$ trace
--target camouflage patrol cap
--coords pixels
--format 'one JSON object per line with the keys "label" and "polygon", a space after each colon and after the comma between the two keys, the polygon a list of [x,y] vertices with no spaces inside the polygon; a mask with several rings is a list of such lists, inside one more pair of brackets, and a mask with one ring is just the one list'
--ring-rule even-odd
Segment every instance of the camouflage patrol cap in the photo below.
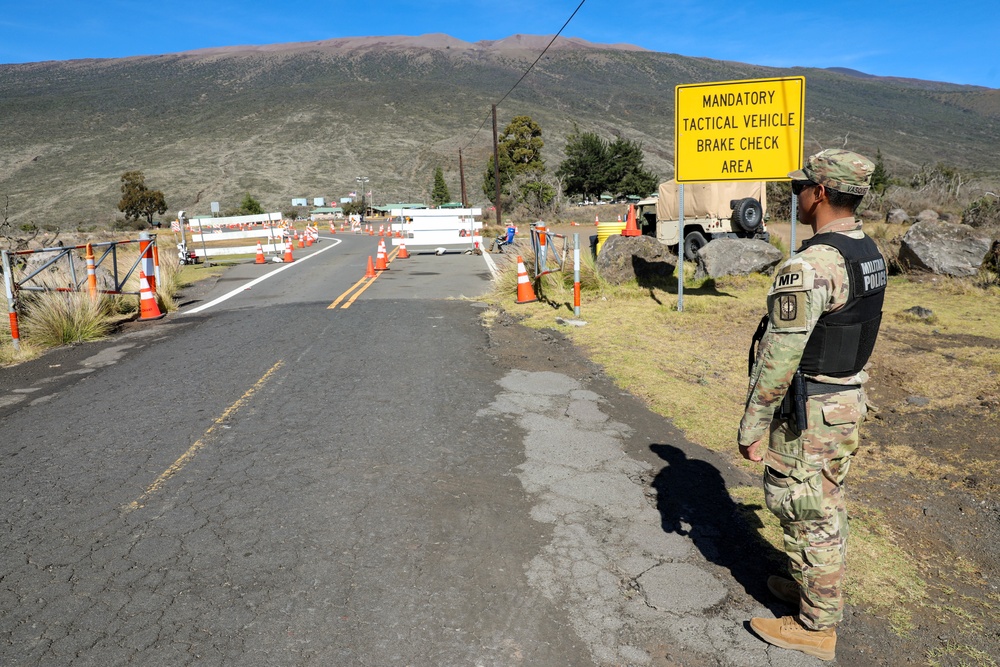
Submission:
{"label": "camouflage patrol cap", "polygon": [[802,169],[790,173],[789,177],[794,180],[804,180],[823,185],[828,188],[849,194],[864,195],[869,192],[871,176],[874,170],[874,164],[868,159],[856,153],[840,149],[827,149],[809,157]]}

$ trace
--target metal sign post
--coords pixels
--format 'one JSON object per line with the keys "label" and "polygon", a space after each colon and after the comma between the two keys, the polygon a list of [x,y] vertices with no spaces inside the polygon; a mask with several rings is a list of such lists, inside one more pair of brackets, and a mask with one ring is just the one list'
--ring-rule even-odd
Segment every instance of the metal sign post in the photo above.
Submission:
{"label": "metal sign post", "polygon": [[580,250],[579,233],[574,233],[573,237],[574,247],[574,316],[579,318],[580,314],[581,289],[580,291]]}
{"label": "metal sign post", "polygon": [[678,279],[678,304],[677,309],[679,313],[683,311],[684,262],[684,247],[685,243],[684,236],[684,184],[679,182],[679,210],[678,233]]}
{"label": "metal sign post", "polygon": [[797,208],[798,198],[794,193],[792,194],[791,209],[790,247],[789,252],[790,256],[795,254],[796,250],[796,237],[797,215]]}

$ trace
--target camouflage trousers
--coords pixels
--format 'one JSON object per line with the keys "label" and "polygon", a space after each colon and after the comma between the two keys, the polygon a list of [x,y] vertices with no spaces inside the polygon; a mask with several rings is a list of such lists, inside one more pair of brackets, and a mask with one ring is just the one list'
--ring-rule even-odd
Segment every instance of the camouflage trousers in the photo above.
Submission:
{"label": "camouflage trousers", "polygon": [[811,396],[807,403],[808,427],[801,433],[784,421],[772,421],[768,450],[765,455],[764,488],[767,507],[780,519],[784,535],[784,547],[789,560],[789,572],[800,587],[800,621],[808,628],[818,630],[835,626],[843,617],[843,583],[849,527],[843,484],[858,446],[859,426],[866,413],[866,402],[863,389]]}

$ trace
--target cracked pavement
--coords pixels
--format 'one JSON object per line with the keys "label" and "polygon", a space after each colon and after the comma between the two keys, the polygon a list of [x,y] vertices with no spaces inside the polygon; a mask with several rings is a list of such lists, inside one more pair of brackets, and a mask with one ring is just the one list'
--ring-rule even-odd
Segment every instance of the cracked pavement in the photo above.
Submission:
{"label": "cracked pavement", "polygon": [[[487,331],[478,320],[484,305],[469,300],[378,299],[378,286],[346,313],[328,311],[318,298],[264,308],[236,307],[205,316],[173,317],[108,341],[60,349],[34,362],[0,372],[0,530],[0,665],[8,666],[305,665],[522,665],[785,666],[820,664],[800,654],[768,648],[744,627],[751,615],[788,612],[763,593],[764,560],[732,536],[725,483],[748,481],[736,470],[690,444],[667,421],[649,412],[553,336],[503,324]],[[238,400],[257,382],[260,388],[242,403]]]}

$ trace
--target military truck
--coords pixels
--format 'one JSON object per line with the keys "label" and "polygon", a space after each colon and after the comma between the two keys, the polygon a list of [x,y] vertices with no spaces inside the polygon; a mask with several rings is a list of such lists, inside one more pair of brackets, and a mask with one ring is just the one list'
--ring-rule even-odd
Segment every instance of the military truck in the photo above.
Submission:
{"label": "military truck", "polygon": [[[684,218],[683,249],[685,260],[695,259],[699,250],[712,240],[720,238],[736,238],[769,240],[770,236],[765,224],[766,204],[766,187],[764,182],[719,182],[712,183],[686,184],[684,190]],[[654,236],[658,241],[678,251],[679,194],[677,181],[671,180],[659,184],[658,195],[641,200],[636,205],[637,224],[645,235]]]}

